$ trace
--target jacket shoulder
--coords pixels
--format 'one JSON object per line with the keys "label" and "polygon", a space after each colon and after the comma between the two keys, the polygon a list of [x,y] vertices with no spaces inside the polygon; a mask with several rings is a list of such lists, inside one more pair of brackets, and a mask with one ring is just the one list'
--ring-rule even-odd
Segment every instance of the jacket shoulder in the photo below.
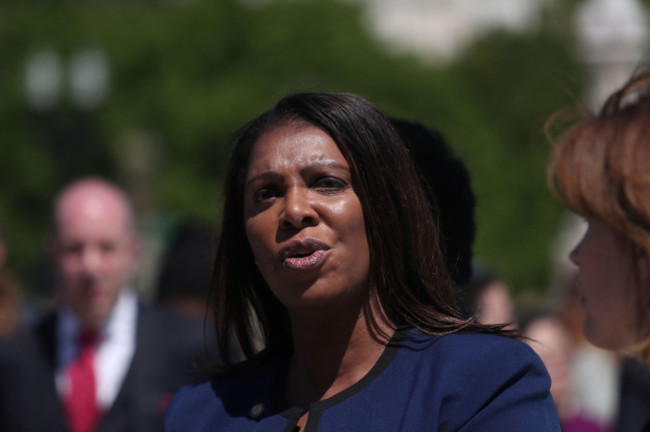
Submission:
{"label": "jacket shoulder", "polygon": [[482,394],[501,390],[510,385],[518,382],[523,383],[521,390],[537,391],[546,396],[550,395],[550,378],[545,367],[536,353],[526,344],[518,340],[503,336],[487,334],[455,334],[440,337],[431,348],[430,357],[435,360],[428,363],[435,369],[434,373],[440,381],[453,385],[460,382],[467,389],[471,389],[471,394],[478,397]]}
{"label": "jacket shoulder", "polygon": [[535,352],[526,343],[503,336],[484,334],[460,334],[441,337],[439,349],[442,357],[438,376],[447,383],[448,392],[445,413],[450,423],[450,430],[476,431],[485,430],[517,431],[521,430],[536,431],[560,431],[559,422],[550,390],[550,378],[545,367]]}

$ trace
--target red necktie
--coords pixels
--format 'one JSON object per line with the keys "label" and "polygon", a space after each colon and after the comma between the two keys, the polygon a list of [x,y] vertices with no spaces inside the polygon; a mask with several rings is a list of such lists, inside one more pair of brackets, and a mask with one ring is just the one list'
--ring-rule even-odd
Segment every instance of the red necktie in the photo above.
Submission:
{"label": "red necktie", "polygon": [[64,405],[71,432],[93,432],[101,415],[96,403],[96,381],[93,366],[98,336],[96,332],[82,333],[79,342],[79,352],[77,358],[70,364],[66,370],[66,374],[71,386],[70,391],[64,401]]}

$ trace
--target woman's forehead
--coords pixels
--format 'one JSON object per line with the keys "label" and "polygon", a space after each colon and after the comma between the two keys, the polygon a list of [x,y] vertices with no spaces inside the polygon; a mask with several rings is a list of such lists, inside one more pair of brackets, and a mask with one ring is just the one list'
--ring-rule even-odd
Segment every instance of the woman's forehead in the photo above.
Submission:
{"label": "woman's forehead", "polygon": [[271,169],[291,164],[307,166],[314,164],[325,164],[334,162],[347,167],[347,162],[334,140],[324,131],[314,126],[308,124],[304,124],[298,128],[293,125],[281,126],[268,131],[261,135],[252,148],[249,165],[249,177],[252,171],[257,171],[261,169]]}

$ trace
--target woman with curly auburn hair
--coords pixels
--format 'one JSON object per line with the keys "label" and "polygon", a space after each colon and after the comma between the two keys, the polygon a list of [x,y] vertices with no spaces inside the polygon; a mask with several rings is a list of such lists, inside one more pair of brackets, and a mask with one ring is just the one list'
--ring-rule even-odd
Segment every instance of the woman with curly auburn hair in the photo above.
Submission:
{"label": "woman with curly auburn hair", "polygon": [[608,98],[597,115],[588,115],[567,129],[556,142],[549,164],[548,179],[550,187],[571,210],[585,218],[589,225],[586,234],[570,254],[571,261],[578,267],[579,273],[576,289],[585,315],[584,332],[589,341],[600,348],[633,353],[650,369],[650,71],[633,77]]}

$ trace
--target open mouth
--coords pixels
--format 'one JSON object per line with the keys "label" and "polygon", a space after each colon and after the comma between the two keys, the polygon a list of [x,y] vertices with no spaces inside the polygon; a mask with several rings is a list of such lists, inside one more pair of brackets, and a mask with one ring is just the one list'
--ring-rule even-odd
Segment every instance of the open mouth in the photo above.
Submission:
{"label": "open mouth", "polygon": [[300,253],[293,255],[287,258],[302,258],[307,257],[313,254],[316,251],[311,251],[313,252]]}
{"label": "open mouth", "polygon": [[316,240],[308,240],[304,241],[297,241],[290,243],[281,250],[281,258],[284,266],[289,269],[302,271],[311,269],[317,266],[326,255],[330,247],[325,244]]}
{"label": "open mouth", "polygon": [[285,258],[283,263],[285,267],[294,270],[308,270],[313,268],[317,266],[326,255],[327,251],[320,249],[307,253],[302,253],[294,255],[288,256]]}

